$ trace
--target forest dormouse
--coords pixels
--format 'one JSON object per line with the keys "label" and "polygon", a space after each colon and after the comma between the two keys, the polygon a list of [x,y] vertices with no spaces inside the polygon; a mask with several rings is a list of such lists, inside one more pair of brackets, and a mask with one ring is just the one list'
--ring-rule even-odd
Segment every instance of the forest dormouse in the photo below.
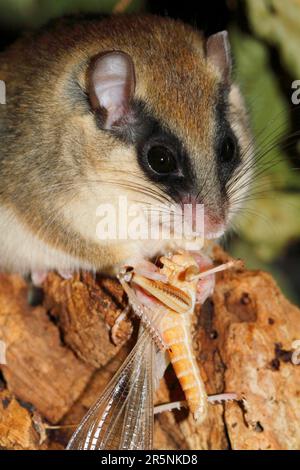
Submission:
{"label": "forest dormouse", "polygon": [[96,229],[99,218],[98,206],[102,204],[116,204],[120,195],[153,207],[169,202],[179,206],[186,201],[203,204],[205,212],[205,233],[207,238],[219,237],[223,234],[240,205],[250,180],[252,145],[246,111],[238,88],[231,80],[231,55],[226,31],[206,38],[198,31],[180,21],[149,15],[121,15],[97,20],[63,20],[20,38],[0,55],[0,79],[6,82],[6,105],[0,105],[0,269],[26,273],[52,270],[69,271],[84,269],[111,272],[134,259],[150,259],[168,248],[166,240],[100,240]]}

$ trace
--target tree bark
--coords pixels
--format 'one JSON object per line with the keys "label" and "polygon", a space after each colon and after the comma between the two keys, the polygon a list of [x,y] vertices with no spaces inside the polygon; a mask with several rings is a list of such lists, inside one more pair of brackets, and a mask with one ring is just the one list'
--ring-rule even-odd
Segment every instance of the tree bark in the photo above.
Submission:
{"label": "tree bark", "polygon": [[[0,391],[0,447],[8,449],[63,449],[75,427],[91,405],[101,394],[105,386],[123,362],[134,341],[136,320],[131,318],[120,322],[117,338],[112,341],[111,328],[127,301],[118,282],[112,279],[94,278],[89,274],[76,275],[70,280],[64,280],[54,273],[50,273],[43,286],[43,298],[39,306],[28,305],[28,284],[18,275],[0,275],[0,339],[6,346],[6,365],[1,366],[2,376]],[[155,419],[155,449],[300,449],[300,366],[295,364],[292,346],[294,341],[300,338],[300,310],[286,300],[269,274],[257,271],[238,270],[218,274],[214,296],[195,312],[193,335],[195,352],[208,394],[235,392],[240,397],[239,401],[209,406],[209,416],[200,427],[186,409],[159,414]],[[179,384],[170,366],[156,394],[156,403],[163,403],[184,398]],[[214,253],[216,263],[226,261],[229,257],[217,247]]]}

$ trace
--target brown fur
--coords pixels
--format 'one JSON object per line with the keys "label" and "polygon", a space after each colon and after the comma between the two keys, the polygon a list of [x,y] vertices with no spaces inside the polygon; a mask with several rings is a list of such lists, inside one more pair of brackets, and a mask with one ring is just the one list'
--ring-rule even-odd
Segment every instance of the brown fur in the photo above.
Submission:
{"label": "brown fur", "polygon": [[[200,180],[208,171],[211,175],[211,186],[217,185],[215,171],[213,167],[214,110],[218,97],[218,89],[221,79],[220,72],[207,62],[204,51],[204,44],[201,34],[183,23],[169,19],[152,16],[120,16],[97,21],[76,22],[65,20],[19,40],[0,56],[0,79],[5,80],[7,88],[7,106],[0,106],[0,135],[1,139],[0,164],[1,185],[0,192],[0,206],[7,208],[26,229],[49,246],[67,253],[94,269],[102,269],[123,261],[134,249],[121,244],[109,247],[98,244],[84,229],[78,230],[78,220],[95,212],[90,203],[94,190],[99,203],[112,198],[122,190],[116,185],[101,184],[101,179],[120,179],[136,181],[151,189],[154,184],[147,181],[138,166],[133,148],[126,148],[116,139],[97,128],[87,100],[83,99],[76,84],[87,93],[87,71],[91,58],[102,51],[121,50],[128,53],[133,59],[136,73],[136,96],[145,102],[150,112],[184,142]],[[231,105],[232,113],[244,119],[243,105],[237,92]],[[244,148],[249,144],[249,134],[244,123],[238,123]],[[37,266],[20,266],[22,270],[42,268],[42,264]],[[216,207],[220,199],[216,191],[212,198]],[[12,268],[16,269],[17,263],[12,263]]]}

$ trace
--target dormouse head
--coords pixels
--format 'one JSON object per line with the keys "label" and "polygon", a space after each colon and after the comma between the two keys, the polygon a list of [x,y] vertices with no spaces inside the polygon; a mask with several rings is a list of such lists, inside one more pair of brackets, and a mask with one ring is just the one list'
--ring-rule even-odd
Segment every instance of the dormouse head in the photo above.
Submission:
{"label": "dormouse head", "polygon": [[[1,198],[26,229],[24,237],[36,247],[36,239],[41,244],[39,250],[24,250],[24,267],[71,269],[75,267],[101,269],[122,263],[131,256],[143,250],[142,256],[150,258],[174,248],[153,237],[136,240],[119,233],[107,239],[99,238],[99,222],[106,220],[101,211],[107,206],[116,208],[116,218],[119,214],[118,200],[124,195],[129,205],[138,203],[154,214],[162,215],[163,227],[170,223],[170,207],[178,209],[186,205],[204,205],[204,228],[206,237],[216,237],[223,233],[243,200],[252,178],[252,143],[245,109],[237,86],[232,83],[230,49],[226,31],[205,38],[196,30],[180,21],[148,15],[115,15],[108,18],[89,19],[67,18],[51,24],[19,40],[3,53],[1,70],[7,84],[7,105],[1,108],[1,135],[3,139],[1,163]],[[124,226],[122,217],[117,221],[119,229]],[[189,221],[194,222],[194,210]]]}
{"label": "dormouse head", "polygon": [[[240,204],[246,187],[250,180],[251,141],[244,105],[237,86],[232,83],[231,72],[231,55],[227,32],[223,31],[204,39],[199,32],[184,24],[168,19],[146,17],[139,20],[127,20],[125,29],[119,21],[116,35],[112,34],[112,43],[91,58],[86,77],[86,84],[95,139],[106,139],[107,145],[106,155],[119,181],[136,190],[136,197],[160,205],[171,202],[180,206],[185,203],[192,204],[203,204],[205,213],[205,233],[207,237],[217,237],[223,233]],[[96,143],[95,157],[101,167],[101,155],[96,155],[97,147]]]}

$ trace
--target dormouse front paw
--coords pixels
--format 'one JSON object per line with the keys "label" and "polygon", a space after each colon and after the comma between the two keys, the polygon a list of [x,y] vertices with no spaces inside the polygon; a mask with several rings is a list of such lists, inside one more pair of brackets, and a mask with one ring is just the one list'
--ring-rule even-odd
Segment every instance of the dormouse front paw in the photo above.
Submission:
{"label": "dormouse front paw", "polygon": [[[32,284],[36,287],[41,287],[44,282],[45,281],[48,274],[48,271],[32,271],[31,274],[31,278]],[[63,270],[57,270],[57,272],[63,279],[67,280],[72,278],[73,274],[71,271]]]}
{"label": "dormouse front paw", "polygon": [[[196,302],[202,304],[212,295],[215,287],[215,275],[211,274],[204,278],[199,280],[197,285]],[[198,252],[191,252],[199,267],[200,272],[204,272],[214,267],[211,259],[206,255],[202,254]]]}

